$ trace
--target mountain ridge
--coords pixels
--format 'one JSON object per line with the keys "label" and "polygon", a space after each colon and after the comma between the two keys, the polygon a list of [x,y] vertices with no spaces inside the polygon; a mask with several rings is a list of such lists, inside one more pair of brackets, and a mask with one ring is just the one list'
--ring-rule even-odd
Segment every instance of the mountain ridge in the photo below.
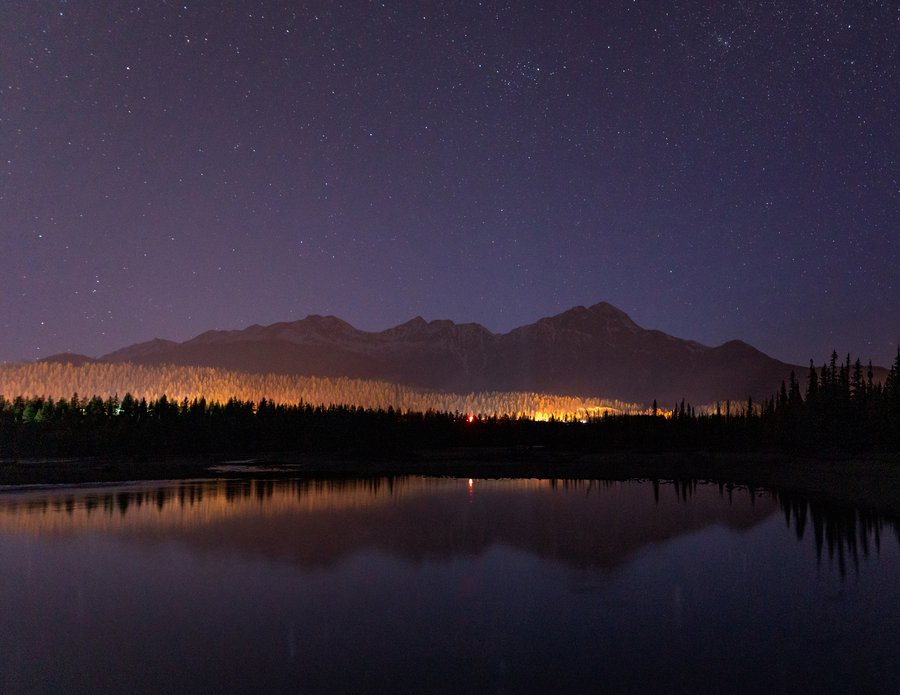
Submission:
{"label": "mountain ridge", "polygon": [[158,339],[137,343],[92,359],[67,353],[43,361],[71,362],[83,359],[109,363],[165,364],[216,367],[246,372],[377,379],[437,391],[523,391],[606,398],[649,404],[653,399],[668,406],[683,399],[696,404],[769,397],[794,370],[799,381],[805,381],[806,368],[778,361],[741,340],[731,340],[714,347],[639,326],[625,312],[604,301],[588,307],[578,306],[503,333],[494,333],[479,323],[457,323],[444,319],[426,320],[419,316],[382,331],[362,331],[336,316],[313,314],[302,319],[230,330],[209,330],[182,342]]}

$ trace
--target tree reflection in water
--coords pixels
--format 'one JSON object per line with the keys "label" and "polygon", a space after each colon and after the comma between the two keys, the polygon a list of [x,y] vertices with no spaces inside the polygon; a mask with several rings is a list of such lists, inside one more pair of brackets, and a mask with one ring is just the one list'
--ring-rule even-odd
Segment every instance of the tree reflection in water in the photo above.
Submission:
{"label": "tree reflection in water", "polygon": [[278,692],[497,692],[593,692],[599,685],[615,692],[681,691],[826,692],[845,685],[861,692],[897,692],[898,551],[889,536],[900,538],[898,520],[789,493],[692,481],[516,480],[381,477],[366,479],[219,479],[0,493],[0,615],[0,691],[71,691],[64,686],[83,682],[83,691],[159,691],[220,692],[234,690]]}
{"label": "tree reflection in water", "polygon": [[[476,480],[397,476],[393,477],[312,479],[257,478],[185,481],[63,491],[50,490],[0,494],[0,529],[52,529],[56,533],[77,533],[79,528],[105,529],[142,538],[152,525],[160,533],[185,533],[197,544],[212,544],[218,527],[232,517],[257,519],[258,539],[245,538],[247,547],[257,542],[260,554],[301,557],[300,565],[310,560],[297,526],[328,534],[331,545],[314,564],[323,564],[366,544],[411,558],[479,553],[498,541],[577,566],[616,566],[644,544],[678,536],[717,522],[740,530],[755,525],[779,509],[800,542],[812,527],[818,563],[826,555],[844,578],[849,564],[858,573],[860,560],[880,551],[883,536],[892,533],[900,542],[900,521],[871,511],[812,499],[795,493],[689,480],[634,482],[562,479]],[[465,492],[466,508],[462,512],[453,499],[456,491]],[[400,501],[414,509],[417,516],[407,517],[398,512]],[[269,548],[268,527],[282,545]],[[597,498],[598,504],[584,504],[583,497]],[[553,519],[554,530],[540,519]]]}
{"label": "tree reflection in water", "polygon": [[886,531],[893,531],[895,537],[900,544],[900,521],[882,516],[877,513],[845,505],[832,504],[813,500],[790,492],[772,491],[772,495],[780,504],[788,529],[793,526],[798,540],[802,540],[810,524],[813,529],[817,559],[821,563],[824,550],[827,546],[828,562],[836,562],[841,577],[846,575],[848,558],[852,563],[854,570],[858,574],[860,559],[868,557],[873,546],[876,554],[880,554],[882,537]]}

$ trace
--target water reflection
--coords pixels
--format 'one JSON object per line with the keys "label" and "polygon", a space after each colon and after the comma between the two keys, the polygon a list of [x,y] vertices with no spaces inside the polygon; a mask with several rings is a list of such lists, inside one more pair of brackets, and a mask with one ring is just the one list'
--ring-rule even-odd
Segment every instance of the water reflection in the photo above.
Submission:
{"label": "water reflection", "polygon": [[843,506],[808,500],[795,494],[775,491],[771,494],[780,504],[788,528],[794,527],[797,539],[802,541],[809,525],[813,528],[817,560],[821,563],[823,556],[823,547],[827,547],[827,557],[830,562],[835,562],[842,577],[846,575],[848,559],[852,564],[854,571],[858,573],[860,558],[868,557],[872,548],[880,554],[882,535],[892,532],[900,543],[900,521],[885,519],[876,513],[849,506]]}
{"label": "water reflection", "polygon": [[616,567],[645,546],[716,525],[737,530],[750,529],[781,509],[786,523],[801,541],[811,526],[819,562],[825,550],[843,577],[849,564],[858,571],[860,558],[879,551],[885,531],[900,539],[899,522],[860,510],[813,502],[796,495],[690,481],[636,483],[594,480],[486,480],[409,477],[364,479],[292,480],[204,480],[98,488],[21,492],[0,494],[0,532],[53,536],[107,532],[141,543],[175,539],[196,547],[217,548],[287,560],[303,566],[327,566],[369,546],[418,563],[430,558],[480,554],[498,542],[576,567]]}
{"label": "water reflection", "polygon": [[0,493],[0,692],[596,692],[745,692],[835,691],[899,692],[900,560],[898,522],[853,509],[837,508],[785,493],[697,483],[399,478],[361,480],[214,480]]}

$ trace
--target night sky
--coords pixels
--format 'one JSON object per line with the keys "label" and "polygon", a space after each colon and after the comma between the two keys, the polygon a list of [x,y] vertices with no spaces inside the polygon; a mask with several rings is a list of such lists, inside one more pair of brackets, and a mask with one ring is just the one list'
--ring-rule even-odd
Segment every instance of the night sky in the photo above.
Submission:
{"label": "night sky", "polygon": [[676,2],[169,2],[1,0],[0,25],[0,360],[31,359],[67,350],[95,355],[157,336],[181,341],[206,330],[299,319],[311,313],[334,314],[361,328],[378,331],[417,316],[477,322],[501,332],[577,305],[609,301],[642,325],[713,345],[738,337],[783,360],[823,362],[833,349],[884,364],[892,360],[900,332],[900,187],[898,175],[900,5],[894,1]]}

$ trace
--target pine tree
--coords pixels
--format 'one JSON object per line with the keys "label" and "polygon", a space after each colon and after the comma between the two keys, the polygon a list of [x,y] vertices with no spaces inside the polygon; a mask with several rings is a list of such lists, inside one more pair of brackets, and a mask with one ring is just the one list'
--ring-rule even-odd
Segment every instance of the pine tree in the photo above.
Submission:
{"label": "pine tree", "polygon": [[818,375],[812,359],[810,359],[806,400],[808,404],[813,405],[818,401],[819,381]]}
{"label": "pine tree", "polygon": [[800,392],[799,384],[796,378],[794,371],[792,369],[790,376],[789,385],[790,383],[789,394],[789,403],[791,407],[795,409],[802,405],[802,398]]}
{"label": "pine tree", "polygon": [[854,364],[851,381],[851,398],[857,405],[861,404],[865,399],[865,384],[863,380],[862,366],[861,361],[858,357]]}

